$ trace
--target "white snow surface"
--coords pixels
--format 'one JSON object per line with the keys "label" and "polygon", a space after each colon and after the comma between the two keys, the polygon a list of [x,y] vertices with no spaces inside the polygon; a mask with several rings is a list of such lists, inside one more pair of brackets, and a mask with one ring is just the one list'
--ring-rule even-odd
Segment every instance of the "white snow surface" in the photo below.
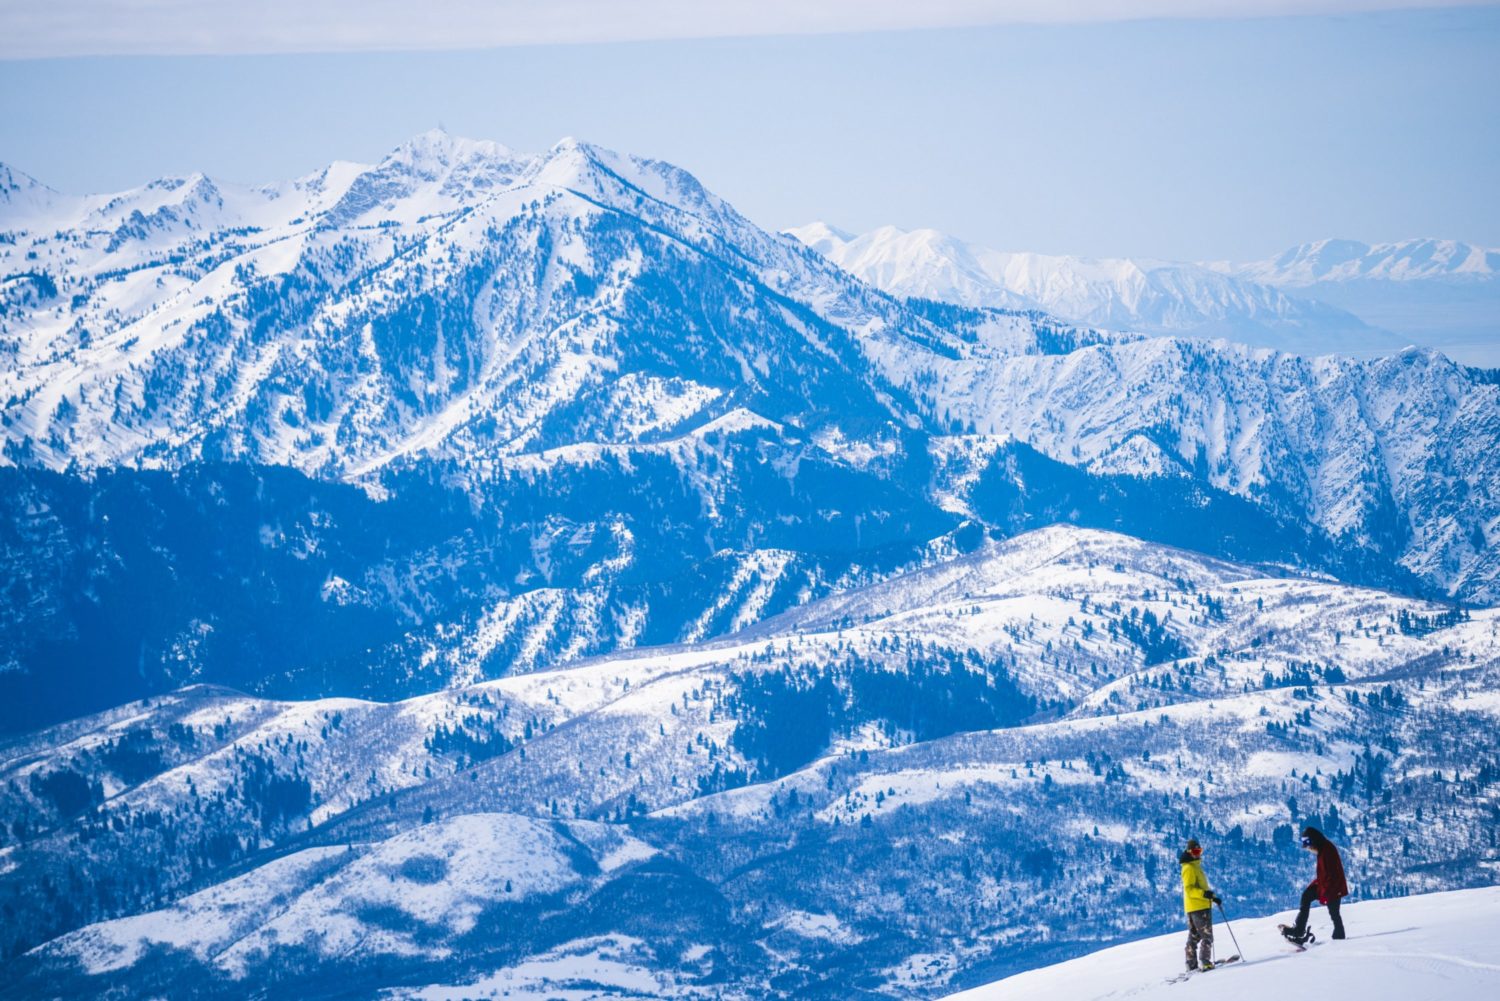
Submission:
{"label": "white snow surface", "polygon": [[1323,910],[1315,908],[1311,925],[1320,939],[1304,953],[1298,953],[1280,938],[1276,925],[1292,921],[1294,912],[1258,917],[1232,915],[1230,929],[1216,916],[1215,942],[1219,956],[1233,954],[1232,927],[1245,959],[1176,984],[1168,981],[1182,969],[1185,934],[1174,933],[1110,948],[1087,956],[1027,972],[951,996],[950,1001],[1096,1001],[1115,999],[1178,1001],[1207,997],[1219,1001],[1254,1001],[1305,996],[1358,998],[1362,1001],[1424,1001],[1500,998],[1500,886],[1402,898],[1351,903],[1342,909],[1349,937],[1343,941],[1329,941],[1331,926]]}
{"label": "white snow surface", "polygon": [[418,999],[425,1001],[467,1001],[479,998],[544,998],[550,1001],[593,1001],[597,999],[644,999],[685,996],[687,992],[675,989],[670,978],[652,969],[648,944],[630,936],[612,935],[575,940],[469,983],[458,985],[432,985],[416,989],[394,988],[383,997]]}
{"label": "white snow surface", "polygon": [[[419,928],[450,936],[468,932],[483,908],[495,902],[558,892],[583,881],[574,864],[574,846],[553,822],[508,814],[471,814],[426,825],[374,844],[312,848],[272,861],[245,874],[189,896],[165,909],[92,925],[64,936],[42,949],[77,958],[93,974],[134,964],[150,945],[167,944],[212,960],[231,976],[243,976],[248,962],[279,945],[305,943],[327,956],[350,953],[410,955],[445,950],[420,941]],[[652,856],[652,850],[637,840],[588,822],[574,822],[573,828],[595,847],[607,851],[606,870]],[[409,924],[407,930],[393,930],[384,914],[400,914]]]}

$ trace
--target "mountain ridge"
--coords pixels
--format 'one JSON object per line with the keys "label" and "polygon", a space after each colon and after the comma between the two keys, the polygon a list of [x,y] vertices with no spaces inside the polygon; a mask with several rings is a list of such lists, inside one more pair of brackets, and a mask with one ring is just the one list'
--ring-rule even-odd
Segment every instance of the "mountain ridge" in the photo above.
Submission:
{"label": "mountain ridge", "polygon": [[1372,244],[1346,239],[1325,239],[1297,245],[1270,259],[1223,266],[1228,272],[1280,287],[1308,286],[1324,282],[1363,280],[1408,281],[1492,281],[1500,270],[1500,249],[1485,248],[1455,240],[1417,238]]}
{"label": "mountain ridge", "polygon": [[539,454],[578,444],[638,445],[683,435],[738,410],[859,453],[905,433],[1005,435],[1097,473],[1188,476],[1306,521],[1331,537],[1391,554],[1428,582],[1482,600],[1499,572],[1485,561],[1495,504],[1495,386],[1418,351],[1366,362],[1267,354],[1235,345],[1112,334],[1021,310],[954,310],[891,298],[787,237],[763,232],[679,168],[566,139],[541,156],[428,132],[367,170],[328,168],[243,208],[244,194],[202,178],[176,179],[81,204],[110,224],[99,229],[13,228],[1,250],[0,352],[12,362],[0,375],[0,462],[60,469],[124,465],[171,468],[199,460],[282,464],[377,489],[384,473],[438,461],[472,485]]}

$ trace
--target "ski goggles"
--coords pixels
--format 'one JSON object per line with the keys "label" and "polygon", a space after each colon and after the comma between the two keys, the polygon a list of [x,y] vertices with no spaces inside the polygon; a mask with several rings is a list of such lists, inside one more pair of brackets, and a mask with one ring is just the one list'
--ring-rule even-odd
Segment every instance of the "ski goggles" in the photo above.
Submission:
{"label": "ski goggles", "polygon": [[1301,846],[1305,848],[1309,848],[1313,847],[1313,843],[1310,837],[1303,836],[1300,840]]}

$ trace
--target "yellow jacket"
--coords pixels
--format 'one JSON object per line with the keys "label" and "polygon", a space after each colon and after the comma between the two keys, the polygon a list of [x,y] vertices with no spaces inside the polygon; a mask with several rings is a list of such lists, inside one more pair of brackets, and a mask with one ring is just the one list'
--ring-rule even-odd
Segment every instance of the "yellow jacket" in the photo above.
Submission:
{"label": "yellow jacket", "polygon": [[1210,889],[1202,869],[1201,860],[1185,860],[1180,863],[1183,889],[1184,912],[1191,913],[1212,908]]}

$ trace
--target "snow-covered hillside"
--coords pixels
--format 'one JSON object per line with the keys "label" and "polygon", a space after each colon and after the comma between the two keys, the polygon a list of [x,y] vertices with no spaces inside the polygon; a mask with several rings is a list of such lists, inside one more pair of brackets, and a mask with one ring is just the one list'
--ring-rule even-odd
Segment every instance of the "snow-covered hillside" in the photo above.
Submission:
{"label": "snow-covered hillside", "polygon": [[[1487,882],[1500,770],[1499,632],[1494,611],[1461,612],[1384,593],[1283,575],[1104,533],[1057,526],[799,609],[714,642],[650,649],[389,703],[343,699],[284,703],[200,686],[11,740],[0,757],[0,814],[12,839],[0,849],[0,902],[12,910],[5,951],[37,947],[11,971],[27,991],[138,991],[167,969],[184,984],[267,982],[305,991],[331,977],[370,991],[405,984],[522,986],[584,967],[650,994],[745,997],[825,991],[855,970],[875,996],[930,996],[979,971],[1021,967],[1158,927],[1178,905],[1162,888],[1175,837],[1210,833],[1228,846],[1215,873],[1245,907],[1269,908],[1302,872],[1290,825],[1312,818],[1341,840],[1358,893],[1381,895]],[[60,892],[78,872],[118,871],[130,859],[129,874]]]}
{"label": "snow-covered hillside", "polygon": [[[1063,355],[994,356],[964,344],[951,355],[928,357],[919,371],[910,373],[911,354],[883,344],[869,347],[878,364],[913,387],[924,386],[951,417],[983,433],[1024,441],[1057,460],[1082,464],[1091,471],[1146,476],[1183,476],[1277,507],[1288,505],[1332,537],[1361,548],[1383,534],[1403,538],[1401,563],[1425,578],[1444,566],[1488,576],[1496,549],[1486,528],[1499,513],[1500,492],[1486,485],[1500,480],[1500,386],[1434,352],[1414,349],[1366,363],[1335,357],[1309,359],[1242,347],[1163,338],[1139,342],[1106,342]],[[1391,514],[1404,510],[1423,510],[1422,524]],[[1492,514],[1473,511],[1475,501]]]}
{"label": "snow-covered hillside", "polygon": [[1331,353],[1373,356],[1398,350],[1410,342],[1369,326],[1343,310],[1289,295],[1268,284],[1195,264],[1133,259],[1098,259],[1000,251],[969,243],[931,229],[904,231],[888,225],[854,237],[820,221],[787,232],[857,276],[890,293],[978,307],[1042,310],[1072,322],[1111,329],[1199,337],[1218,337],[1308,356]]}
{"label": "snow-covered hillside", "polygon": [[1223,1001],[1261,1001],[1323,993],[1372,1001],[1407,1001],[1419,998],[1478,999],[1500,996],[1500,887],[1351,903],[1343,911],[1349,938],[1331,942],[1325,914],[1315,909],[1312,925],[1323,939],[1299,954],[1278,935],[1275,925],[1292,921],[1293,911],[1255,917],[1235,911],[1230,930],[1216,917],[1216,950],[1221,957],[1235,952],[1231,928],[1244,952],[1244,960],[1178,984],[1168,980],[1182,964],[1183,934],[1172,934],[1123,945],[952,995],[951,1001],[1098,1001],[1125,997],[1147,1001],[1202,997]]}

